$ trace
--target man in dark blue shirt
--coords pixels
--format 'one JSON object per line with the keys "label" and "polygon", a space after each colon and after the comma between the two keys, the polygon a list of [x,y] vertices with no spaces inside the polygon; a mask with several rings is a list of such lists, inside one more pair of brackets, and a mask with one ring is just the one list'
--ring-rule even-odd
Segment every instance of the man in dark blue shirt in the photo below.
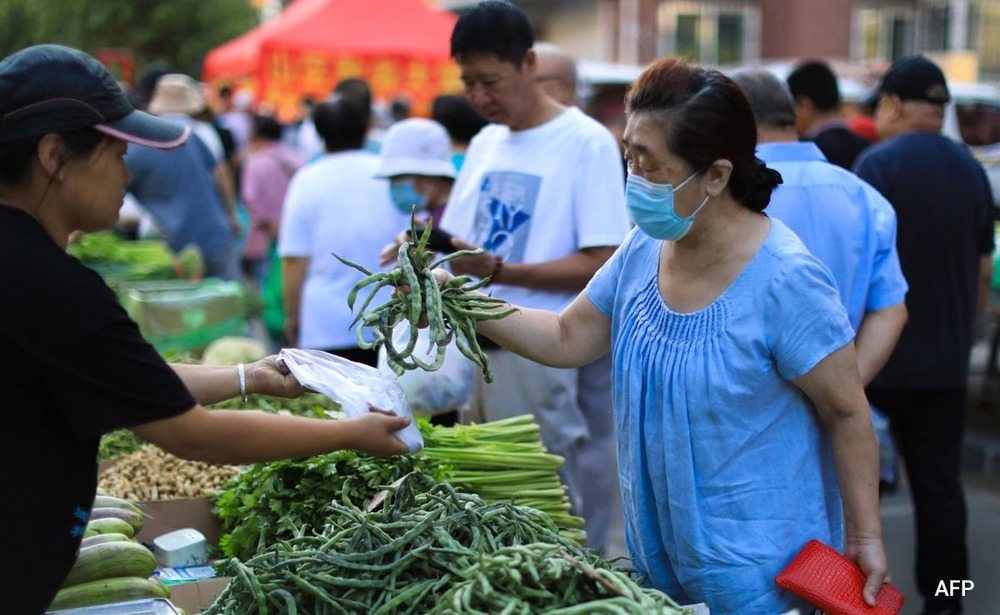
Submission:
{"label": "man in dark blue shirt", "polygon": [[965,147],[941,135],[945,103],[950,97],[942,70],[922,56],[909,56],[896,62],[882,79],[875,116],[876,128],[882,141],[862,152],[853,170],[882,193],[896,209],[898,225],[897,246],[903,273],[910,287],[906,300],[909,316],[893,355],[868,389],[870,402],[888,415],[904,460],[915,510],[917,587],[924,599],[924,614],[947,615],[962,613],[961,597],[940,595],[935,590],[942,579],[969,579],[966,539],[966,508],[961,484],[960,467],[969,359],[974,324],[985,308],[992,268],[994,210],[985,172]]}

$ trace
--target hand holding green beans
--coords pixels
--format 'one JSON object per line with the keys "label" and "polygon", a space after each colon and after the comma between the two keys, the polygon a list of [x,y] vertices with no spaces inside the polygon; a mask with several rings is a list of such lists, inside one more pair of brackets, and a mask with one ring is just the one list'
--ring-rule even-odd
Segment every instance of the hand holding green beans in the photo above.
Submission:
{"label": "hand holding green beans", "polygon": [[[492,378],[487,357],[480,347],[476,337],[476,323],[481,320],[502,318],[516,311],[504,301],[475,291],[490,283],[489,276],[477,281],[467,275],[453,276],[439,269],[440,280],[435,272],[442,264],[456,257],[479,254],[482,250],[461,250],[434,260],[434,253],[426,249],[433,223],[428,223],[416,241],[417,233],[411,216],[411,240],[399,244],[396,267],[388,272],[374,272],[334,254],[341,262],[362,272],[365,276],[353,287],[348,296],[348,305],[356,315],[350,326],[356,326],[358,346],[364,350],[384,346],[388,364],[398,376],[411,369],[438,370],[443,363],[446,347],[453,341],[460,352],[480,368],[486,381],[491,382]],[[427,362],[414,355],[419,329],[426,325],[435,351],[434,360]],[[392,329],[405,322],[411,331],[405,347],[397,348],[393,342]],[[397,289],[388,302],[369,310],[369,306],[380,289],[390,286]],[[363,333],[365,328],[372,328],[375,342],[367,342]],[[365,288],[368,294],[355,312],[354,307],[360,293]]]}

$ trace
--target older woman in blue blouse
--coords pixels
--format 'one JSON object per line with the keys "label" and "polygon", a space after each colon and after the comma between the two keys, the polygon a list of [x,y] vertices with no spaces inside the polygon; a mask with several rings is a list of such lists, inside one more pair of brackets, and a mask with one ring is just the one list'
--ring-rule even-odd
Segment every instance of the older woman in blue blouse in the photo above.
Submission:
{"label": "older woman in blue blouse", "polygon": [[774,577],[808,540],[815,538],[843,550],[867,575],[864,597],[870,605],[888,572],[879,519],[877,446],[859,376],[851,328],[829,273],[782,223],[762,213],[780,176],[755,159],[756,127],[751,109],[736,84],[720,73],[665,58],[647,68],[627,94],[628,123],[623,139],[628,167],[627,202],[637,228],[573,303],[560,314],[523,308],[512,317],[481,323],[479,331],[509,349],[546,365],[581,366],[612,349],[619,464],[626,522],[626,541],[635,566],[653,585],[681,601],[706,602],[714,615],[730,613],[771,615],[807,606],[773,584]]}

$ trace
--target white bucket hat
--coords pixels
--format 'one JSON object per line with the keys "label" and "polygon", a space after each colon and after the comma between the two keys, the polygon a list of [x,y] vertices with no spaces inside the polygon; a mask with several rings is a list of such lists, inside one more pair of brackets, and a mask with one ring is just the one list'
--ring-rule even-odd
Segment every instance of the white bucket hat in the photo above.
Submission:
{"label": "white bucket hat", "polygon": [[376,172],[376,177],[388,178],[401,175],[437,176],[455,178],[450,139],[445,128],[436,121],[422,118],[411,118],[394,123],[386,132],[382,146],[379,166]]}
{"label": "white bucket hat", "polygon": [[204,110],[206,106],[206,100],[202,94],[198,83],[188,75],[182,74],[165,74],[158,80],[151,100],[148,106],[148,111],[155,115],[178,114],[194,115]]}

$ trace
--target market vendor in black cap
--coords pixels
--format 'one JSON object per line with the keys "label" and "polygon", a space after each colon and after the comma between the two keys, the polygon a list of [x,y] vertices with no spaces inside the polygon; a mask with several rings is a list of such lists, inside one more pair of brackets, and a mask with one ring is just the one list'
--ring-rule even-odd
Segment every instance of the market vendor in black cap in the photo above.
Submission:
{"label": "market vendor in black cap", "polygon": [[867,390],[870,402],[888,415],[904,462],[914,506],[916,526],[916,585],[924,600],[924,613],[938,615],[962,613],[961,597],[937,591],[941,580],[969,578],[966,532],[966,509],[961,482],[961,455],[969,361],[974,325],[985,309],[992,269],[994,209],[985,172],[966,148],[941,134],[945,107],[950,98],[945,75],[933,62],[922,56],[907,56],[893,64],[879,85],[874,127],[882,140],[861,153],[853,170],[880,191],[895,208],[898,222],[897,246],[903,273],[910,287],[905,302],[910,316],[891,357]]}
{"label": "market vendor in black cap", "polygon": [[379,455],[406,453],[407,445],[391,434],[407,425],[406,419],[376,412],[357,418],[334,421],[243,411],[206,411],[201,405],[253,392],[288,397],[302,394],[302,386],[270,357],[244,366],[168,366],[143,337],[100,277],[64,251],[71,232],[107,229],[116,223],[129,173],[122,159],[130,142],[160,148],[177,147],[188,137],[188,129],[135,110],[103,64],[81,52],[52,44],[27,48],[0,61],[0,277],[5,288],[0,303],[0,394],[3,423],[0,439],[0,465],[4,470],[0,488],[5,495],[0,522],[5,531],[5,550],[15,571],[0,576],[5,613],[34,614],[45,611],[74,562],[95,496],[97,450],[101,434],[130,427],[141,437],[182,458],[236,464],[312,455],[348,447]]}

